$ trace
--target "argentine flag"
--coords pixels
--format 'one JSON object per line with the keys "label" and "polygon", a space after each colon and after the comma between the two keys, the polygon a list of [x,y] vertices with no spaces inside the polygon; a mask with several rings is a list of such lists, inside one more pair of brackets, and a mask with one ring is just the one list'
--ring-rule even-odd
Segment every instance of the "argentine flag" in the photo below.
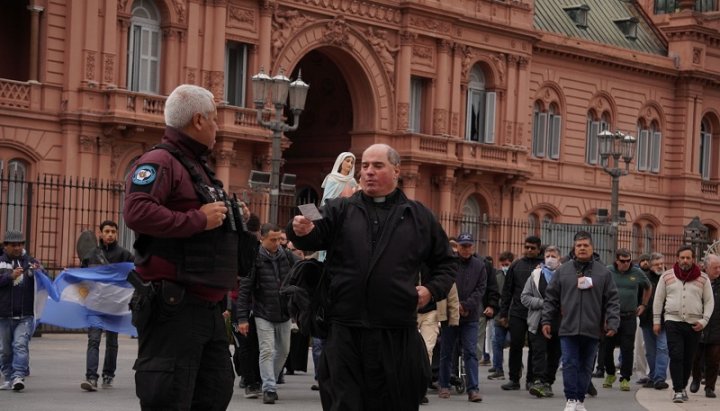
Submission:
{"label": "argentine flag", "polygon": [[80,328],[97,327],[106,330],[131,335],[137,335],[137,331],[131,323],[131,313],[129,305],[134,289],[127,281],[127,274],[135,267],[133,263],[127,262],[83,268],[69,269],[64,271],[55,279],[54,283],[58,296],[57,300],[49,298],[40,322],[68,328]]}

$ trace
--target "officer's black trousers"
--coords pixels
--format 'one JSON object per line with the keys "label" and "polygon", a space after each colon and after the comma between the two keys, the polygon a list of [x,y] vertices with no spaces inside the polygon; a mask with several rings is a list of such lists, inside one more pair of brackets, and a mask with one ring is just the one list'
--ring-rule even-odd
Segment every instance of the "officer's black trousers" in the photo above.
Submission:
{"label": "officer's black trousers", "polygon": [[139,341],[138,358],[135,363],[136,394],[140,400],[141,409],[145,411],[170,410],[194,410],[213,411],[226,410],[232,396],[234,378],[225,325],[220,304],[204,302],[186,295],[184,299],[177,305],[167,304],[159,297],[142,308],[152,310],[148,322],[138,327]]}

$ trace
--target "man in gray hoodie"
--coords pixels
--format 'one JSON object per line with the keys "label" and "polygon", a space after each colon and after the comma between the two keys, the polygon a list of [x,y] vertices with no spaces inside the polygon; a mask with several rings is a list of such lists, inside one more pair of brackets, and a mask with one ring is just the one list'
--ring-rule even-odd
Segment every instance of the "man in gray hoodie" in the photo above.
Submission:
{"label": "man in gray hoodie", "polygon": [[549,339],[553,335],[551,323],[560,316],[559,334],[561,345],[564,389],[567,400],[565,411],[586,411],[584,400],[591,377],[593,364],[599,340],[602,334],[611,337],[616,334],[619,324],[619,300],[616,286],[608,269],[601,262],[593,260],[593,247],[591,235],[587,232],[581,231],[574,236],[574,258],[558,268],[547,288],[541,321],[543,334]]}

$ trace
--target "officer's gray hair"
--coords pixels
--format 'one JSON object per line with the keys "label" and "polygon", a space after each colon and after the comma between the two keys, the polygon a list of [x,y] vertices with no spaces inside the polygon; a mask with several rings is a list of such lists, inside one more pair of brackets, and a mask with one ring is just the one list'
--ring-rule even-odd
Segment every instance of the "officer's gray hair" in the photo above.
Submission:
{"label": "officer's gray hair", "polygon": [[194,114],[199,113],[207,119],[211,113],[215,110],[214,97],[212,93],[206,89],[195,85],[183,84],[174,89],[166,100],[164,113],[166,125],[175,128],[182,129],[191,123]]}
{"label": "officer's gray hair", "polygon": [[650,257],[649,261],[652,261],[650,262],[657,260],[664,259],[664,255],[662,253],[658,252],[653,252]]}

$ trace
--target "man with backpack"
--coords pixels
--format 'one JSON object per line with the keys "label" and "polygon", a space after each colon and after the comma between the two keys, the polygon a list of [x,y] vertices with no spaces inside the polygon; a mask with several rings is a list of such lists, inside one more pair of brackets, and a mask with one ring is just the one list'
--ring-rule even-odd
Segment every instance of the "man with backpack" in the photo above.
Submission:
{"label": "man with backpack", "polygon": [[263,404],[273,404],[278,400],[277,391],[277,379],[284,365],[290,349],[291,329],[291,322],[286,299],[280,292],[283,281],[298,258],[280,246],[281,230],[277,225],[268,223],[260,227],[261,241],[255,266],[250,276],[241,278],[237,305],[238,331],[245,336],[249,331],[249,312],[252,305],[257,332],[260,355],[259,360],[260,375],[262,380]]}

